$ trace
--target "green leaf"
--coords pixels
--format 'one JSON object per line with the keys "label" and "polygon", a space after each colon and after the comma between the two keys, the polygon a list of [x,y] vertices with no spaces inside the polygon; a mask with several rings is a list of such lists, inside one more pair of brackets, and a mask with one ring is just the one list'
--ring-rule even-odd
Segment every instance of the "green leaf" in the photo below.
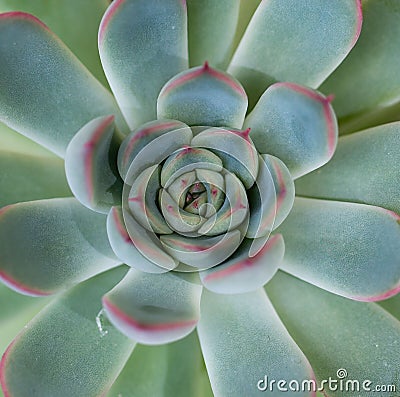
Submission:
{"label": "green leaf", "polygon": [[[347,372],[347,377],[343,378],[344,382],[354,380],[359,381],[360,391],[345,388],[345,382],[342,391],[333,392],[325,382],[325,392],[327,396],[340,396],[353,397],[378,395],[392,397],[397,393],[377,393],[372,391],[376,385],[396,385],[396,391],[400,388],[399,370],[400,366],[400,323],[376,304],[356,302],[343,298],[320,289],[279,271],[277,275],[267,286],[267,292],[278,313],[288,330],[310,361],[319,385],[322,380],[339,379],[337,374],[341,368]],[[362,385],[365,380],[370,380],[371,391],[363,390]],[[339,388],[339,382],[335,385]]]}
{"label": "green leaf", "polygon": [[338,2],[327,2],[323,0],[304,0],[300,2],[296,0],[271,0],[262,2],[257,9],[232,59],[228,72],[237,78],[244,86],[248,94],[251,108],[269,85],[277,81],[288,81],[316,88],[322,83],[345,58],[357,40],[361,26],[361,15],[360,0],[346,0]]}
{"label": "green leaf", "polygon": [[90,211],[73,198],[54,199],[35,201],[11,205],[3,208],[0,213],[0,239],[2,246],[0,253],[0,279],[12,288],[24,294],[36,296],[47,295],[65,289],[90,277],[95,274],[115,266],[118,262],[114,255],[108,242],[106,231],[106,216]]}
{"label": "green leaf", "polygon": [[41,22],[29,14],[14,12],[0,15],[0,68],[2,72],[0,78],[0,119],[10,127],[25,135],[61,156],[65,154],[66,147],[70,140],[81,127],[89,121],[100,115],[113,114],[119,117],[117,123],[125,131],[124,122],[119,116],[119,111],[111,95],[90,73],[58,38]]}
{"label": "green leaf", "polygon": [[214,67],[222,70],[226,69],[233,50],[233,44],[239,13],[240,0],[187,0],[188,18],[189,61],[191,67],[200,65],[207,61]]}
{"label": "green leaf", "polygon": [[201,132],[194,137],[191,143],[192,146],[197,146],[206,148],[214,151],[223,161],[224,167],[241,179],[246,189],[250,188],[253,184],[257,176],[259,164],[257,151],[252,141],[249,137],[249,130],[242,131],[238,130],[229,130],[221,128],[210,128]]}
{"label": "green leaf", "polygon": [[241,236],[239,230],[235,230],[218,236],[210,237],[206,236],[193,238],[183,236],[176,233],[169,235],[162,235],[160,239],[165,251],[182,263],[192,266],[198,269],[205,269],[216,265],[222,262],[230,256],[239,247],[241,240]]}
{"label": "green leaf", "polygon": [[239,16],[234,41],[234,48],[236,49],[254,13],[261,2],[261,0],[240,0]]}
{"label": "green leaf", "polygon": [[191,126],[224,126],[241,129],[247,109],[247,97],[245,91],[238,81],[228,74],[212,68],[206,63],[202,66],[196,67],[178,74],[166,83],[162,89],[157,101],[157,118],[168,118],[180,120],[185,123]]}
{"label": "green leaf", "polygon": [[199,285],[185,280],[177,274],[170,272],[163,274],[151,274],[132,269],[121,282],[103,297],[103,305],[110,320],[121,332],[140,343],[153,345],[171,342],[182,338],[190,333],[195,327],[199,318],[201,289],[203,288]]}
{"label": "green leaf", "polygon": [[97,45],[97,33],[101,18],[106,9],[109,4],[109,0],[92,0],[89,2],[85,2],[78,0],[37,0],[33,1],[19,0],[0,0],[0,12],[23,11],[34,15],[45,23],[54,32],[59,36],[74,53],[102,83],[107,84],[105,78],[101,65]]}
{"label": "green leaf", "polygon": [[[149,262],[153,263],[157,267],[150,266],[152,272],[154,271],[159,272],[157,266],[163,269],[172,270],[178,265],[178,261],[166,253],[157,235],[153,232],[148,231],[137,222],[127,207],[122,207],[121,215],[118,215],[119,219],[116,225],[118,232],[125,240],[125,242],[129,243],[129,239],[132,241],[135,247]],[[150,264],[146,261],[142,262],[136,262],[133,265],[131,260],[129,263],[134,267],[146,271]],[[110,212],[109,217],[113,211],[119,212],[120,211],[118,207],[114,207]],[[109,229],[110,240],[113,232]]]}
{"label": "green leaf", "polygon": [[285,163],[294,178],[301,176],[325,164],[332,156],[336,147],[338,131],[336,118],[330,103],[330,98],[325,96],[314,90],[292,83],[276,83],[266,90],[251,113],[246,118],[244,127],[251,129],[250,136],[259,152],[276,156]]}
{"label": "green leaf", "polygon": [[246,237],[256,238],[268,235],[273,230],[277,228],[285,219],[292,208],[295,194],[294,185],[291,174],[283,162],[274,156],[266,155],[259,156],[260,166],[259,172],[257,176],[256,184],[248,191],[248,195],[250,206],[250,219],[249,226],[246,233]]}
{"label": "green leaf", "polygon": [[400,320],[400,293],[391,298],[378,302],[378,304],[395,317],[399,320]]}
{"label": "green leaf", "polygon": [[31,320],[33,316],[37,314],[42,307],[49,302],[49,298],[35,298],[22,295],[12,290],[3,284],[0,283],[0,300],[2,309],[0,316],[0,355],[2,355],[5,350],[20,330]]}
{"label": "green leaf", "polygon": [[65,160],[65,166],[66,174],[69,185],[75,196],[83,205],[97,212],[104,213],[108,213],[112,206],[121,203],[122,190],[123,184],[117,169],[117,159],[118,149],[121,142],[121,138],[115,130],[114,116],[102,116],[91,121],[80,129],[70,142],[67,148]]}
{"label": "green leaf", "polygon": [[281,268],[286,271],[304,280],[334,293],[357,300],[370,301],[385,299],[397,293],[400,288],[400,271],[399,264],[400,236],[399,217],[392,212],[382,208],[360,204],[297,198],[291,212],[285,222],[277,230],[285,237],[285,256]]}
{"label": "green leaf", "polygon": [[160,178],[160,172],[161,166],[157,164],[146,169],[133,181],[133,185],[129,191],[128,202],[130,212],[139,223],[150,232],[154,232],[158,234],[168,234],[172,233],[159,209],[157,197],[159,197],[161,187]]}
{"label": "green leaf", "polygon": [[119,268],[96,277],[78,286],[56,299],[28,324],[12,343],[4,355],[0,367],[0,377],[3,390],[6,395],[38,397],[70,396],[79,397],[98,396],[107,391],[115,380],[132,351],[135,344],[112,327],[108,327],[101,332],[96,323],[96,318],[101,308],[101,295],[111,288],[124,275],[124,269]]}
{"label": "green leaf", "polygon": [[4,123],[0,123],[0,132],[1,150],[16,153],[24,153],[29,155],[33,155],[49,157],[57,157],[51,152],[46,149],[40,145],[6,126]]}
{"label": "green leaf", "polygon": [[[146,168],[163,161],[170,154],[174,151],[186,145],[189,145],[193,135],[191,129],[185,124],[179,121],[173,120],[157,120],[146,123],[133,131],[125,138],[120,147],[118,155],[118,167],[120,174],[126,181],[129,168],[135,173],[130,173],[132,181]],[[135,159],[136,164],[132,164]]]}
{"label": "green leaf", "polygon": [[[264,291],[260,290],[251,293],[236,295],[222,295],[214,294],[205,290],[202,297],[201,308],[201,317],[198,327],[198,333],[206,365],[215,397],[238,396],[260,396],[260,391],[257,386],[264,387],[263,383],[265,375],[270,379],[294,379],[300,381],[312,378],[313,374],[310,366],[306,358],[291,338],[275,312]],[[298,396],[308,396],[312,394],[299,392]],[[275,393],[269,394],[275,396],[279,393],[275,388]]]}
{"label": "green leaf", "polygon": [[400,36],[400,26],[398,22],[400,17],[400,9],[398,1],[394,0],[377,1],[367,0],[363,2],[363,10],[364,22],[359,41],[346,59],[321,87],[322,92],[332,93],[335,95],[334,108],[339,118],[354,115],[356,118],[358,114],[368,112],[374,108],[388,106],[400,100],[400,76],[398,72],[398,66],[400,62],[400,48],[395,38]]}
{"label": "green leaf", "polygon": [[121,0],[112,2],[103,18],[99,29],[99,51],[104,70],[118,103],[131,129],[156,118],[156,100],[163,85],[173,76],[187,68],[188,64],[187,43],[187,20],[185,3],[180,0],[165,0],[161,2],[157,0]]}
{"label": "green leaf", "polygon": [[253,253],[254,247],[258,245],[258,240],[245,239],[240,246],[231,257],[219,265],[206,270],[199,273],[202,283],[209,290],[221,294],[239,294],[253,291],[260,288],[270,280],[276,272],[284,254],[284,242],[281,235],[270,236],[268,241],[261,239],[261,247],[257,247],[257,251],[255,255]]}
{"label": "green leaf", "polygon": [[126,365],[109,392],[106,397],[119,397],[123,396],[136,397],[152,396],[157,397],[213,397],[209,383],[196,333],[192,333],[180,341],[159,346],[148,346],[138,345],[131,356]]}
{"label": "green leaf", "polygon": [[122,262],[138,270],[150,273],[163,273],[168,271],[169,269],[157,265],[142,254],[136,247],[131,239],[125,224],[123,213],[121,207],[113,207],[110,211],[107,218],[107,231],[110,244],[116,256],[121,259]]}
{"label": "green leaf", "polygon": [[56,157],[46,157],[35,155],[30,155],[25,153],[0,150],[0,167],[1,171],[0,176],[0,208],[6,205],[13,204],[22,201],[30,201],[34,200],[58,197],[65,197],[73,195],[70,191],[65,177],[64,166],[62,160]]}
{"label": "green leaf", "polygon": [[349,201],[375,205],[389,209],[400,214],[400,150],[400,122],[384,125],[340,138],[335,154],[330,162],[316,171],[296,181],[296,191],[298,195],[312,197]]}

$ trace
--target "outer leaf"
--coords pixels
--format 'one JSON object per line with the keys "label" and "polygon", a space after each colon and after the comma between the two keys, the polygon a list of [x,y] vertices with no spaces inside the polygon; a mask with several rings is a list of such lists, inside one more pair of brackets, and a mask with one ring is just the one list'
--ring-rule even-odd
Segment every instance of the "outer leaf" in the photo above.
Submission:
{"label": "outer leaf", "polygon": [[296,181],[296,190],[299,195],[364,203],[381,206],[394,211],[400,214],[400,122],[384,125],[338,139],[338,147],[331,161],[320,169]]}
{"label": "outer leaf", "polygon": [[247,97],[245,91],[238,81],[231,76],[225,73],[212,68],[206,62],[204,66],[196,67],[181,73],[174,77],[165,84],[161,91],[157,101],[157,114],[158,118],[170,118],[180,120],[191,126],[224,126],[241,129],[247,108]]}
{"label": "outer leaf", "polygon": [[57,299],[40,313],[18,336],[10,346],[4,355],[0,367],[0,379],[5,396],[23,396],[40,397],[69,396],[84,397],[101,395],[109,389],[131,353],[134,343],[111,327],[107,327],[107,335],[102,334],[96,324],[96,316],[101,308],[101,295],[114,285],[123,274],[123,269],[116,269],[85,282]]}
{"label": "outer leaf", "polygon": [[190,333],[196,325],[199,317],[200,306],[201,286],[187,281],[177,275],[170,272],[163,274],[150,274],[131,269],[122,281],[103,297],[103,305],[109,318],[120,331],[131,338],[145,344],[161,344],[171,342],[182,338]]}
{"label": "outer leaf", "polygon": [[90,209],[102,213],[108,213],[112,206],[121,202],[122,190],[123,184],[117,169],[117,158],[118,148],[121,140],[115,130],[114,120],[114,116],[105,116],[94,119],[80,129],[70,142],[67,149],[65,161],[65,166],[67,178],[75,197],[84,205]]}
{"label": "outer leaf", "polygon": [[73,198],[65,198],[27,202],[4,207],[0,213],[0,240],[2,244],[0,255],[0,279],[12,288],[24,294],[36,296],[47,295],[69,287],[113,266],[119,263],[109,245],[105,228],[106,217],[88,210]]}
{"label": "outer leaf", "polygon": [[363,6],[364,23],[360,39],[354,49],[334,73],[321,87],[322,92],[334,93],[335,97],[334,107],[339,118],[369,111],[374,108],[390,105],[400,100],[400,76],[398,72],[398,65],[400,61],[400,52],[398,44],[395,38],[400,36],[400,26],[398,22],[400,15],[400,7],[396,0],[379,1],[365,0]]}
{"label": "outer leaf", "polygon": [[332,156],[336,146],[338,132],[336,118],[330,103],[331,98],[325,97],[318,92],[296,84],[288,83],[277,83],[270,87],[262,96],[254,109],[245,120],[244,128],[251,128],[250,135],[259,152],[276,156],[285,163],[294,178],[301,176],[325,164]]}
{"label": "outer leaf", "polygon": [[397,294],[391,298],[378,302],[380,306],[381,306],[399,320],[400,320],[400,294]]}
{"label": "outer leaf", "polygon": [[[400,387],[399,371],[400,363],[400,323],[377,305],[373,303],[368,304],[352,301],[329,293],[283,273],[279,272],[277,276],[268,284],[267,291],[283,322],[291,334],[309,359],[314,370],[319,385],[322,380],[339,380],[337,373],[343,368],[348,375],[343,378],[344,384],[341,391],[329,390],[329,385],[325,383],[325,392],[327,396],[339,396],[353,397],[366,396],[371,397],[377,394],[384,396],[393,396],[397,393],[384,392],[378,393],[373,391],[377,385],[395,385],[398,391]],[[352,389],[350,384],[346,387],[346,381],[358,381],[360,390]],[[370,390],[363,389],[363,381],[371,381],[365,384]],[[336,385],[339,390],[339,382]]]}
{"label": "outer leaf", "polygon": [[331,292],[358,300],[369,301],[385,299],[400,291],[400,270],[399,263],[400,237],[399,217],[392,212],[381,208],[359,204],[297,198],[293,208],[286,220],[278,230],[285,236],[285,255],[282,266],[283,270]]}
{"label": "outer leaf", "polygon": [[239,13],[240,0],[224,0],[220,1],[206,0],[187,0],[188,16],[189,59],[191,67],[200,65],[207,61],[216,68],[225,70],[232,54],[233,44]]}
{"label": "outer leaf", "polygon": [[0,150],[0,208],[6,205],[13,204],[22,201],[29,201],[47,198],[72,196],[65,177],[63,162],[56,157],[45,157],[16,152],[4,151]]}
{"label": "outer leaf", "polygon": [[112,3],[103,18],[99,32],[99,47],[101,59],[108,80],[120,107],[131,129],[156,118],[156,99],[162,87],[171,77],[187,68],[187,27],[185,2],[178,0],[117,0]]}
{"label": "outer leaf", "polygon": [[[257,386],[263,387],[261,382],[266,375],[271,379],[308,379],[313,376],[309,363],[301,351],[293,341],[280,321],[267,297],[262,290],[242,295],[218,295],[204,290],[201,305],[201,319],[198,326],[198,333],[212,387],[215,397],[236,396],[260,396],[260,391]],[[276,389],[268,394],[272,396],[282,395]],[[311,394],[298,392],[299,397]]]}
{"label": "outer leaf", "polygon": [[[53,151],[60,156],[64,155],[67,144],[80,127],[95,117],[106,114],[119,115],[119,111],[111,95],[89,72],[57,37],[50,32],[39,20],[28,14],[18,12],[1,14],[0,19],[0,68],[2,72],[0,78],[0,119],[11,127]],[[122,128],[125,124],[119,117],[118,123]]]}
{"label": "outer leaf", "polygon": [[236,49],[244,33],[247,28],[250,21],[261,1],[262,0],[240,0],[239,16],[238,21],[234,42],[234,48]]}
{"label": "outer leaf", "polygon": [[[3,353],[16,335],[31,319],[49,300],[45,298],[35,298],[22,295],[10,289],[5,285],[0,283],[0,300],[2,308],[0,316],[0,355]],[[0,396],[2,395],[0,390]]]}
{"label": "outer leaf", "polygon": [[46,23],[52,31],[56,33],[99,80],[107,84],[105,78],[100,62],[97,45],[97,33],[101,17],[109,4],[109,0],[92,0],[89,2],[83,2],[79,0],[37,0],[33,1],[19,0],[0,0],[0,12],[21,11],[31,13]]}
{"label": "outer leaf", "polygon": [[107,395],[109,397],[127,396],[132,397],[142,397],[146,396],[165,397],[212,397],[211,391],[200,348],[196,333],[193,333],[180,341],[159,346],[146,346],[138,345],[118,378]]}
{"label": "outer leaf", "polygon": [[279,81],[289,81],[316,88],[320,85],[345,58],[355,43],[359,35],[361,27],[361,13],[360,0],[347,0],[339,2],[327,2],[323,0],[285,1],[272,0],[262,2],[256,11],[236,51],[227,71],[240,80],[249,94],[251,108],[269,84]]}
{"label": "outer leaf", "polygon": [[35,142],[29,139],[6,126],[4,123],[0,123],[0,132],[1,150],[14,152],[21,153],[25,153],[31,155],[35,155],[49,157],[56,157],[54,154]]}
{"label": "outer leaf", "polygon": [[233,294],[250,292],[260,288],[270,280],[275,273],[283,257],[284,251],[284,242],[281,235],[270,236],[268,241],[258,251],[254,256],[250,255],[254,244],[257,245],[257,240],[245,239],[242,244],[230,258],[221,264],[201,272],[200,275],[203,285],[212,292],[223,294]]}

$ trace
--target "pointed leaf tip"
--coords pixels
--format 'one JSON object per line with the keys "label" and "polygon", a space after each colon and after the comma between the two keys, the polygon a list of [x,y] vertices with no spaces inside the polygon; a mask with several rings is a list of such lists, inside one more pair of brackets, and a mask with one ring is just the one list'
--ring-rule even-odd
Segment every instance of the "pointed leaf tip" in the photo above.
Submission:
{"label": "pointed leaf tip", "polygon": [[207,62],[202,66],[198,66],[182,72],[170,79],[161,90],[157,100],[157,114],[158,118],[164,118],[180,120],[191,126],[198,125],[202,125],[225,126],[233,128],[241,128],[243,123],[247,107],[247,95],[240,83],[234,78],[226,73],[210,67]]}

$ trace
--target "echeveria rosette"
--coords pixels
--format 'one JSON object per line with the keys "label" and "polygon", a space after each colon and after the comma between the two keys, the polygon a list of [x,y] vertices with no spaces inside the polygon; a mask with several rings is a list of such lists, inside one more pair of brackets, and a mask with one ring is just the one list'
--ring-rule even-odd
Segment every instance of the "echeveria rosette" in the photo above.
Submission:
{"label": "echeveria rosette", "polygon": [[[399,123],[388,124],[339,139],[333,107],[346,108],[342,85],[332,84],[337,76],[357,67],[352,53],[332,75],[357,41],[361,28],[361,2],[353,0],[339,2],[303,1],[117,0],[108,7],[99,29],[99,53],[112,96],[44,24],[27,13],[0,14],[0,118],[11,127],[64,158],[66,179],[62,160],[24,142],[25,150],[0,151],[2,170],[0,181],[2,191],[0,219],[0,278],[8,286],[26,295],[41,296],[59,293],[12,342],[0,363],[0,380],[5,396],[211,395],[202,365],[202,353],[215,396],[259,394],[257,383],[265,374],[271,379],[327,379],[344,365],[353,379],[371,378],[375,383],[397,383],[399,324],[394,304],[362,303],[388,298],[400,290],[398,157]],[[97,59],[85,57],[78,35],[69,35],[50,5],[46,16],[41,0],[26,9],[59,28],[59,33],[98,77]],[[44,303],[31,303],[2,286],[0,294],[6,306],[4,318],[21,324]],[[366,22],[377,15],[398,15],[394,3],[369,0],[363,4]],[[379,26],[371,22],[365,29],[369,37],[379,37]],[[94,15],[104,12],[107,1],[93,2]],[[354,50],[366,56],[363,35]],[[371,98],[363,96],[357,109],[369,106]],[[323,95],[316,89],[331,75],[322,90],[337,97]],[[92,28],[78,23],[78,33]],[[79,3],[69,2],[71,9],[80,10]],[[294,199],[294,178],[299,196]],[[85,21],[86,5],[79,17]],[[383,52],[392,44],[385,42]]]}

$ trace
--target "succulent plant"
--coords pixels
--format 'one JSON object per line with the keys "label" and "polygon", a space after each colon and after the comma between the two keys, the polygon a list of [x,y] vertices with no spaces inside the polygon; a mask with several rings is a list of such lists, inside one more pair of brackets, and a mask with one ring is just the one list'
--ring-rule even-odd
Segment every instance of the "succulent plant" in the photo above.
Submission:
{"label": "succulent plant", "polygon": [[[400,387],[400,228],[400,129],[399,112],[400,8],[395,0],[284,0],[146,0],[27,2],[0,0],[0,111],[2,146],[0,150],[0,281],[1,314],[0,347],[5,349],[0,366],[0,381],[5,397],[104,396],[256,396],[265,391],[271,395],[316,395],[310,389],[295,390],[303,381],[319,383],[332,378],[343,383],[335,388],[325,382],[324,395],[373,396],[380,385],[382,396],[396,396]],[[357,380],[363,389],[342,389],[345,380]],[[94,44],[98,26],[98,46],[103,74]],[[79,60],[49,27],[75,51]]]}

